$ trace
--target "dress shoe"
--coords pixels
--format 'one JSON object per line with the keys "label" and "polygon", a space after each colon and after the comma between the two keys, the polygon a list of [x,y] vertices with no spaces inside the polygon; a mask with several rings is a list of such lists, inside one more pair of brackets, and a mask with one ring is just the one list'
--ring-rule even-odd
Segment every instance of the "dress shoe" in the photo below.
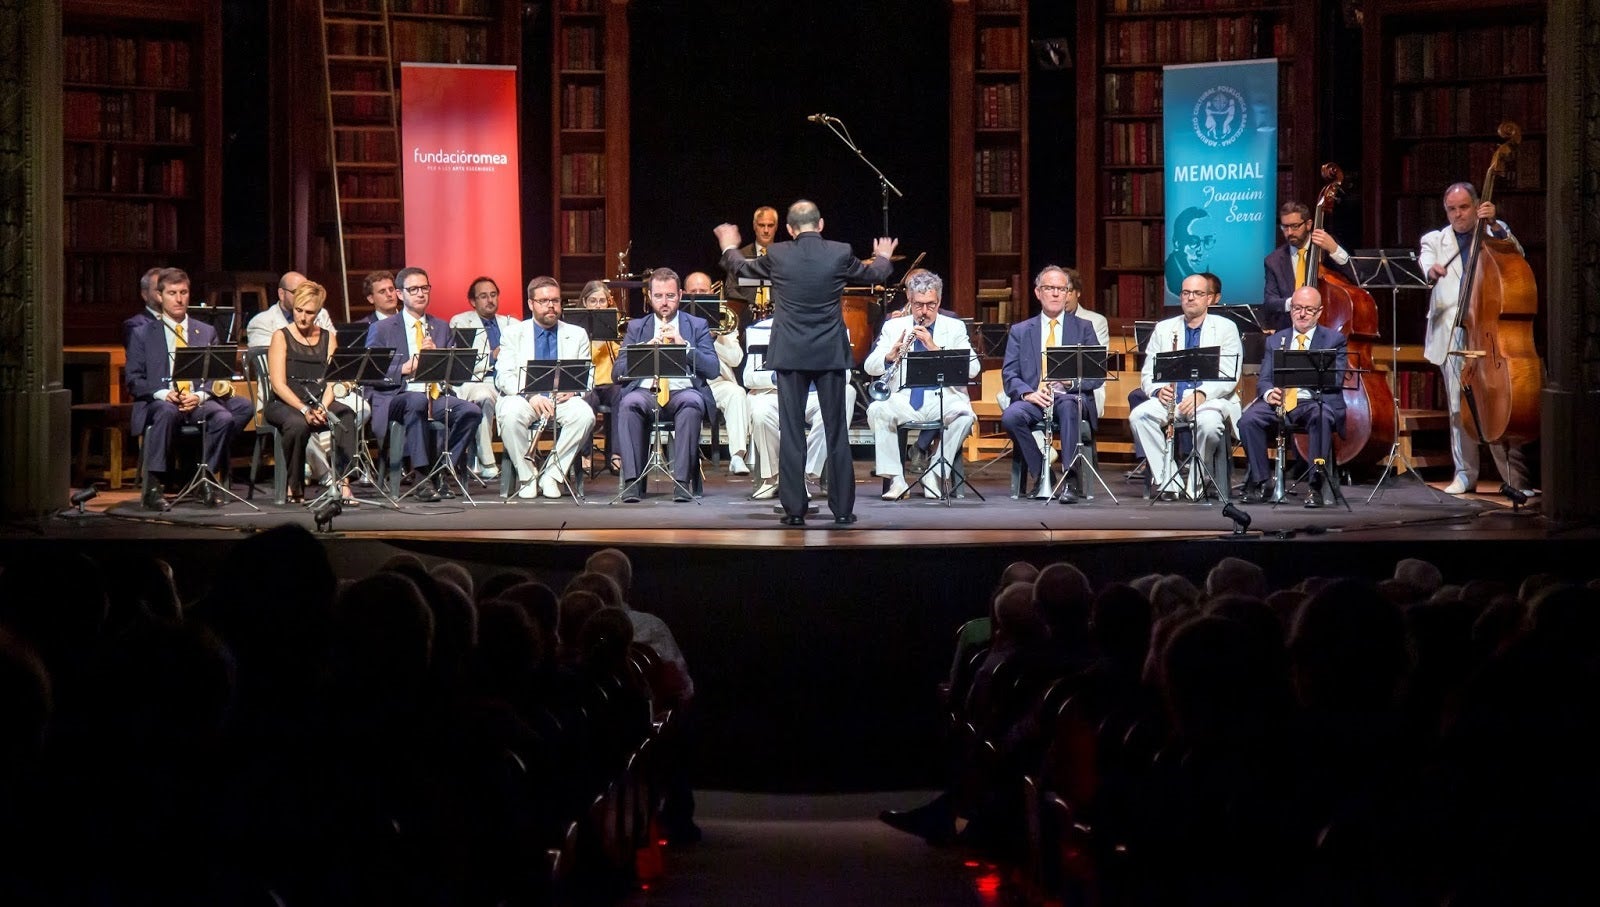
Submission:
{"label": "dress shoe", "polygon": [[1157,498],[1159,501],[1168,502],[1175,502],[1179,500],[1179,495],[1177,491],[1166,491],[1160,492]]}
{"label": "dress shoe", "polygon": [[781,524],[787,526],[796,527],[805,525],[806,520],[804,515],[798,515],[786,514],[779,519]]}
{"label": "dress shoe", "polygon": [[214,487],[207,485],[202,492],[202,502],[205,507],[214,508],[221,506],[222,502],[222,494]]}
{"label": "dress shoe", "polygon": [[1133,482],[1148,481],[1151,476],[1150,469],[1148,461],[1142,461],[1131,470],[1126,473],[1126,479]]}
{"label": "dress shoe", "polygon": [[907,492],[908,486],[903,476],[893,476],[889,488],[883,492],[882,497],[886,500],[894,500],[899,498]]}
{"label": "dress shoe", "polygon": [[762,479],[750,497],[755,500],[765,500],[774,498],[778,490],[778,485],[777,481],[768,479]]}
{"label": "dress shoe", "polygon": [[1247,504],[1267,502],[1266,482],[1246,481],[1242,491],[1242,502]]}
{"label": "dress shoe", "polygon": [[943,497],[939,479],[934,478],[931,473],[924,475],[920,481],[924,497],[930,499],[939,499]]}
{"label": "dress shoe", "polygon": [[898,830],[921,837],[928,843],[935,846],[943,846],[952,843],[955,838],[955,824],[947,809],[938,799],[926,805],[910,810],[887,810],[880,812],[880,820]]}
{"label": "dress shoe", "polygon": [[455,489],[447,482],[440,482],[437,486],[437,492],[438,496],[441,500],[454,499],[457,495]]}
{"label": "dress shoe", "polygon": [[1074,504],[1078,502],[1078,498],[1073,491],[1070,485],[1065,485],[1058,499],[1060,504]]}
{"label": "dress shoe", "polygon": [[160,511],[165,509],[166,505],[165,498],[160,483],[156,482],[142,492],[141,505],[145,510]]}
{"label": "dress shoe", "polygon": [[677,503],[685,503],[690,502],[694,499],[691,493],[681,488],[674,489],[673,501]]}
{"label": "dress shoe", "polygon": [[516,495],[519,499],[529,500],[537,498],[539,494],[539,482],[535,479],[529,479],[522,482],[517,490]]}
{"label": "dress shoe", "polygon": [[417,487],[412,494],[412,497],[419,502],[428,503],[440,501],[440,495],[437,489],[431,484],[424,484]]}
{"label": "dress shoe", "polygon": [[856,523],[858,519],[857,515],[853,513],[846,513],[835,517],[834,521],[836,525],[848,525]]}
{"label": "dress shoe", "polygon": [[479,469],[477,474],[482,480],[489,481],[497,480],[500,476],[500,471],[498,467],[491,465]]}
{"label": "dress shoe", "polygon": [[1461,495],[1475,490],[1475,483],[1468,483],[1462,478],[1458,476],[1447,486],[1443,489],[1444,493],[1452,495]]}
{"label": "dress shoe", "polygon": [[743,457],[739,454],[735,454],[730,457],[729,466],[729,474],[741,476],[750,474],[750,470]]}
{"label": "dress shoe", "polygon": [[1323,508],[1325,504],[1323,493],[1319,490],[1312,490],[1308,495],[1303,505],[1307,509]]}
{"label": "dress shoe", "polygon": [[557,499],[563,496],[560,479],[552,473],[548,473],[539,478],[538,483],[539,492],[544,498]]}
{"label": "dress shoe", "polygon": [[625,503],[638,503],[642,501],[644,493],[643,482],[636,478],[625,482],[622,500]]}

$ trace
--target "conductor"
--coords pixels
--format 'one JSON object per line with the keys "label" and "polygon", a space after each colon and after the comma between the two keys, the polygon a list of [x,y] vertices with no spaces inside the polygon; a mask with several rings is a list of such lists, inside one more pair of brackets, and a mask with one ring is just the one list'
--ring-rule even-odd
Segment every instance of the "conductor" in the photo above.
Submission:
{"label": "conductor", "polygon": [[794,202],[787,211],[786,229],[793,241],[771,245],[767,255],[749,260],[739,253],[741,242],[738,227],[724,222],[714,230],[722,252],[721,265],[730,276],[771,280],[775,314],[767,361],[775,372],[779,396],[780,443],[779,486],[785,525],[799,526],[805,523],[806,497],[804,481],[806,396],[813,383],[817,389],[828,449],[829,505],[837,525],[855,523],[853,470],[844,402],[845,371],[852,366],[851,347],[842,314],[841,295],[847,282],[883,283],[889,276],[897,240],[885,237],[874,240],[871,263],[858,261],[847,244],[822,239],[823,219],[815,203],[804,199]]}

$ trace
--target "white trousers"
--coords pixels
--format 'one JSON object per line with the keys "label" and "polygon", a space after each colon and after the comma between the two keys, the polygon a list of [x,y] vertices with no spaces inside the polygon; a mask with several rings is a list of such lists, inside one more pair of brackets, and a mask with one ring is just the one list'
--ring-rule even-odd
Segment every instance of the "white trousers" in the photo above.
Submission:
{"label": "white trousers", "polygon": [[[1480,442],[1472,438],[1463,427],[1463,420],[1471,418],[1470,413],[1463,412],[1461,395],[1460,374],[1465,358],[1461,356],[1449,356],[1441,368],[1444,378],[1449,417],[1449,427],[1451,450],[1455,473],[1454,478],[1466,486],[1468,491],[1474,490],[1480,471]],[[1498,471],[1503,481],[1518,489],[1530,488],[1522,449],[1499,442],[1488,445]]]}
{"label": "white trousers", "polygon": [[[961,447],[975,420],[974,412],[966,395],[949,389],[927,390],[921,408],[911,407],[911,389],[901,389],[885,400],[873,402],[867,408],[867,419],[874,436],[876,464],[876,474],[886,477],[903,477],[902,452],[899,448],[897,432],[899,425],[908,421],[936,421],[940,415],[940,394],[944,396],[944,427],[940,439],[940,448],[947,463],[952,466],[961,455]],[[946,468],[940,464],[929,475],[942,481],[946,476]]]}
{"label": "white trousers", "polygon": [[[748,396],[752,422],[751,441],[758,474],[765,481],[774,480],[780,470],[778,460],[780,439],[778,393],[774,390],[750,392]],[[805,469],[808,476],[820,476],[827,458],[825,432],[817,393],[813,390],[808,394],[805,415],[807,425]],[[845,420],[842,424],[847,425],[855,404],[855,388],[847,382],[845,386]]]}
{"label": "white trousers", "polygon": [[[1152,397],[1131,411],[1129,419],[1131,427],[1147,456],[1154,486],[1159,489],[1166,485],[1176,471],[1165,434],[1166,406],[1156,397]],[[1195,416],[1194,441],[1198,458],[1212,469],[1221,453],[1227,449],[1227,424],[1222,411],[1201,404]]]}
{"label": "white trousers", "polygon": [[480,470],[495,463],[493,451],[493,433],[497,415],[496,406],[500,396],[493,384],[488,382],[468,382],[455,387],[455,396],[479,406],[482,412],[482,419],[478,425],[476,444],[477,457]]}
{"label": "white trousers", "polygon": [[736,382],[719,377],[708,382],[721,416],[730,454],[743,456],[748,453],[751,434],[752,411],[745,389]]}
{"label": "white trousers", "polygon": [[[561,429],[551,453],[544,463],[544,475],[565,479],[577,450],[589,439],[595,425],[595,415],[591,407],[578,395],[555,406],[555,420]],[[497,402],[497,418],[502,441],[520,482],[525,483],[537,478],[527,457],[531,441],[531,428],[536,419],[532,406],[523,396],[503,396]]]}

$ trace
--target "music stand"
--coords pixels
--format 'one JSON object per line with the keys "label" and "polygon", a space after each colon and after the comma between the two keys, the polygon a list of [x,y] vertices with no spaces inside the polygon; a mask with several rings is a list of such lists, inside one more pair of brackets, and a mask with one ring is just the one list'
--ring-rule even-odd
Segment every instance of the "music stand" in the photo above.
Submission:
{"label": "music stand", "polygon": [[[441,384],[441,397],[449,386],[469,382],[473,373],[478,353],[475,348],[428,349],[419,351],[417,368],[409,380],[426,384]],[[477,506],[455,468],[449,448],[449,408],[445,408],[443,423],[446,436],[434,466],[405,493],[398,500],[408,497],[430,482],[449,480],[459,489],[464,500],[473,507]]]}
{"label": "music stand", "polygon": [[479,335],[483,332],[476,326],[452,326],[448,328],[450,335],[449,349],[471,348],[476,349]]}
{"label": "music stand", "polygon": [[[1349,263],[1356,276],[1358,285],[1367,290],[1389,289],[1391,294],[1391,354],[1390,383],[1394,404],[1393,442],[1383,470],[1367,500],[1368,505],[1383,491],[1385,482],[1392,473],[1397,476],[1410,472],[1429,493],[1436,504],[1441,502],[1439,495],[1420,475],[1400,444],[1400,403],[1398,395],[1399,372],[1398,367],[1399,338],[1398,331],[1398,292],[1403,289],[1414,290],[1431,289],[1431,284],[1421,269],[1414,250],[1408,248],[1378,249],[1358,250],[1350,255]],[[1405,470],[1397,469],[1397,461],[1404,464]]]}
{"label": "music stand", "polygon": [[[178,348],[174,350],[171,377],[172,386],[176,388],[177,382],[188,381],[193,387],[208,388],[217,380],[243,380],[236,372],[239,351],[236,345],[215,345]],[[164,506],[164,510],[173,508],[193,495],[209,490],[222,494],[259,512],[259,508],[232,491],[213,477],[202,457],[193,476],[172,501]]]}
{"label": "music stand", "polygon": [[236,308],[232,306],[210,306],[198,304],[187,307],[187,315],[212,326],[215,331],[218,342],[224,344],[237,344],[236,330],[237,326]]}
{"label": "music stand", "polygon": [[634,307],[630,302],[630,295],[627,291],[635,289],[642,289],[646,287],[647,279],[634,279],[632,276],[601,280],[608,289],[622,289],[622,304],[618,310],[627,312],[630,317],[644,314],[644,306]]}
{"label": "music stand", "polygon": [[560,320],[584,329],[591,342],[615,342],[620,338],[622,321],[618,309],[593,309],[576,308],[563,310]]}
{"label": "music stand", "polygon": [[[526,397],[548,394],[553,398],[558,393],[582,394],[589,389],[593,364],[590,359],[565,359],[537,360],[528,360],[521,368],[524,380],[520,393]],[[553,416],[539,420],[530,434],[527,456],[537,477],[543,467],[538,458],[538,446],[539,438],[546,426],[555,420]],[[575,505],[583,503],[572,483],[563,476],[557,479],[566,485]]]}
{"label": "music stand", "polygon": [[994,358],[1003,358],[1007,347],[1011,326],[1006,324],[983,323],[976,326],[983,356]]}
{"label": "music stand", "polygon": [[[1318,349],[1296,350],[1282,348],[1273,350],[1276,386],[1286,389],[1302,389],[1316,393],[1315,405],[1319,422],[1323,419],[1324,393],[1342,394],[1344,382],[1341,351],[1333,349]],[[1318,460],[1322,462],[1326,477],[1336,501],[1351,509],[1337,479],[1337,465],[1334,461],[1333,438],[1330,432],[1328,451],[1311,451],[1313,478],[1316,473]],[[1287,431],[1286,420],[1278,426],[1280,432]],[[1276,497],[1272,503],[1276,506],[1282,503],[1282,497]]]}
{"label": "music stand", "polygon": [[354,323],[336,324],[334,328],[337,340],[337,349],[340,351],[360,349],[365,347],[370,326],[364,323]]}
{"label": "music stand", "polygon": [[[348,350],[341,345],[334,353],[325,370],[324,383],[344,383],[367,388],[387,383],[386,369],[395,352],[393,348],[368,348],[364,346]],[[341,474],[333,478],[322,495],[308,504],[308,508],[315,509],[332,496],[340,496],[339,486],[352,477],[363,479],[375,490],[381,499],[372,503],[398,510],[398,502],[389,495],[378,480],[378,470],[370,455],[365,435],[365,424],[358,417],[356,427],[356,452]]]}
{"label": "music stand", "polygon": [[[1155,355],[1152,380],[1156,383],[1175,385],[1181,383],[1215,381],[1221,377],[1221,346],[1211,346],[1160,352]],[[1198,438],[1193,438],[1188,456],[1180,469],[1176,462],[1176,407],[1183,402],[1179,399],[1174,402],[1174,421],[1167,442],[1167,455],[1174,468],[1167,480],[1153,492],[1151,500],[1152,506],[1164,492],[1173,491],[1190,500],[1197,500],[1196,486],[1203,492],[1206,481],[1215,479],[1206,473],[1206,464],[1200,463]],[[1190,480],[1169,489],[1186,470]],[[1191,416],[1191,431],[1198,421]],[[1198,472],[1201,482],[1194,482]]]}
{"label": "music stand", "polygon": [[[1054,346],[1044,350],[1042,381],[1048,384],[1060,383],[1073,385],[1080,388],[1085,380],[1108,380],[1108,349],[1104,346]],[[1120,502],[1084,453],[1084,444],[1077,443],[1073,460],[1065,464],[1061,478],[1050,490],[1050,494],[1045,503],[1057,498],[1066,486],[1071,471],[1080,461],[1118,507]],[[1048,450],[1055,418],[1052,412],[1052,418],[1044,420],[1045,445]],[[1081,392],[1068,391],[1079,394],[1080,406],[1095,406],[1092,392],[1086,398]],[[1076,432],[1079,426],[1073,425],[1070,430]],[[1092,495],[1086,494],[1086,499],[1092,500]],[[1092,487],[1085,483],[1085,489]]]}
{"label": "music stand", "polygon": [[[945,399],[942,390],[947,387],[965,387],[968,382],[968,371],[973,351],[967,349],[930,351],[922,350],[906,352],[900,359],[902,370],[901,388],[916,389],[936,389],[939,400],[939,422],[942,430],[945,425]],[[942,464],[953,480],[948,494],[940,483],[939,500],[947,506],[963,485],[982,501],[986,498],[962,475],[958,475],[953,464],[947,459],[945,445],[941,443],[936,455],[895,500],[902,499],[929,474],[934,472]]]}
{"label": "music stand", "polygon": [[[618,357],[618,362],[625,361],[625,374],[619,375],[614,372],[614,379],[619,383],[647,379],[659,381],[677,378],[693,378],[694,365],[688,345],[675,344],[643,343],[624,346]],[[648,477],[651,472],[658,472],[670,480],[674,488],[699,505],[701,500],[694,497],[692,490],[679,482],[668,467],[664,449],[665,437],[657,426],[660,412],[658,408],[651,420],[652,445],[646,462],[635,479],[642,489],[648,487]],[[610,503],[618,503],[628,490],[625,482]]]}

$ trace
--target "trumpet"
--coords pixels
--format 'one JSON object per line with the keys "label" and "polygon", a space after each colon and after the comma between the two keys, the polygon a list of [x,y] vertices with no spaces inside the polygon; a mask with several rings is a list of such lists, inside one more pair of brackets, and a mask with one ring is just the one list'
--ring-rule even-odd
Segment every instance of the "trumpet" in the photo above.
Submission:
{"label": "trumpet", "polygon": [[[874,401],[881,401],[887,399],[890,395],[886,373],[870,383],[868,387],[868,397]],[[903,357],[907,346],[914,341],[914,335],[916,330],[920,325],[915,316],[912,316],[912,323],[906,330],[897,344]]]}

